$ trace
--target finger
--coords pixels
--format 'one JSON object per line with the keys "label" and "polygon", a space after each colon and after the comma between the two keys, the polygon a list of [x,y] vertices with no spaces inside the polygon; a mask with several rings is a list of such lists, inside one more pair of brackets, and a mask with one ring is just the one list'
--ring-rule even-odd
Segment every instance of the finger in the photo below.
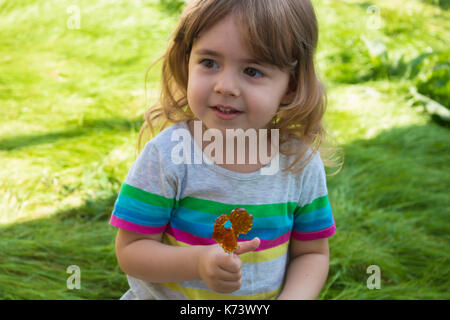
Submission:
{"label": "finger", "polygon": [[230,272],[220,268],[219,269],[217,272],[217,279],[219,279],[223,281],[238,281],[241,279],[242,275],[241,270],[239,270],[236,272]]}
{"label": "finger", "polygon": [[238,256],[233,253],[229,254],[225,254],[221,260],[219,262],[219,267],[221,268],[227,272],[231,273],[235,273],[240,272],[242,264],[241,260]]}
{"label": "finger", "polygon": [[251,240],[251,241],[240,242],[239,241],[237,250],[234,252],[237,254],[241,254],[252,251],[256,250],[259,247],[260,243],[260,239],[256,237]]}
{"label": "finger", "polygon": [[240,280],[236,281],[218,281],[217,286],[218,291],[222,293],[230,293],[239,290],[242,284]]}

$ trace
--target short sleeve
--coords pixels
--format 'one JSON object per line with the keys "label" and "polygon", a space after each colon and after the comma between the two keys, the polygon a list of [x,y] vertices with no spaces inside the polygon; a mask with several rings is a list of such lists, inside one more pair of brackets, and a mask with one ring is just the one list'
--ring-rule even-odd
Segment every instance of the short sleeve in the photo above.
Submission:
{"label": "short sleeve", "polygon": [[146,145],[133,164],[130,169],[125,180],[122,185],[117,199],[115,203],[110,222],[111,225],[134,232],[144,234],[155,234],[164,232],[170,219],[172,211],[176,202],[176,180],[171,173],[166,172],[161,154],[156,146],[150,141]]}
{"label": "short sleeve", "polygon": [[292,236],[295,240],[308,241],[329,237],[334,234],[336,229],[331,207],[328,197],[326,182],[326,175],[324,166],[319,154],[317,151],[313,156],[308,164],[302,171],[300,185],[300,194],[298,203],[294,213],[294,226]]}

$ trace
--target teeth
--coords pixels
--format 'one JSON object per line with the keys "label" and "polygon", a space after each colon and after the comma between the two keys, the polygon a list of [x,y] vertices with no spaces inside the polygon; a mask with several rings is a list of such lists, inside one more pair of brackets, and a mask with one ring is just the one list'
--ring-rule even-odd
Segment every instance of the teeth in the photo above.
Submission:
{"label": "teeth", "polygon": [[224,113],[230,114],[228,113],[233,113],[235,112],[231,109],[227,109],[219,107],[217,107],[217,109]]}

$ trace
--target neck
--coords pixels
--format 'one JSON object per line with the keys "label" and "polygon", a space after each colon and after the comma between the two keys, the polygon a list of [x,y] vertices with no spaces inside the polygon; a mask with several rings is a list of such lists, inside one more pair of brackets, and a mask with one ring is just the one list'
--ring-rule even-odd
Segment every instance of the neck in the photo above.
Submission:
{"label": "neck", "polygon": [[233,130],[224,133],[220,135],[215,135],[213,130],[205,134],[208,129],[202,121],[202,126],[192,121],[188,121],[188,126],[198,146],[201,146],[203,152],[218,164],[223,166],[236,167],[243,167],[247,166],[252,169],[259,168],[269,163],[278,150],[278,141],[272,141],[271,135],[269,130],[248,130],[249,133],[247,137],[244,130]]}

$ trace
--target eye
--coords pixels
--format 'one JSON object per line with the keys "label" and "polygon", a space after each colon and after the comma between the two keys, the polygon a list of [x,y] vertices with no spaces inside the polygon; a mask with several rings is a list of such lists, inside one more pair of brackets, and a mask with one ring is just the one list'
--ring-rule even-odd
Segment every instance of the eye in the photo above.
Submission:
{"label": "eye", "polygon": [[249,67],[244,70],[248,71],[246,72],[249,76],[254,78],[259,77],[265,76],[264,75],[264,74],[258,70],[254,68]]}
{"label": "eye", "polygon": [[200,61],[200,65],[201,64],[207,68],[210,69],[214,67],[214,65],[217,65],[215,61],[211,59],[204,59]]}

